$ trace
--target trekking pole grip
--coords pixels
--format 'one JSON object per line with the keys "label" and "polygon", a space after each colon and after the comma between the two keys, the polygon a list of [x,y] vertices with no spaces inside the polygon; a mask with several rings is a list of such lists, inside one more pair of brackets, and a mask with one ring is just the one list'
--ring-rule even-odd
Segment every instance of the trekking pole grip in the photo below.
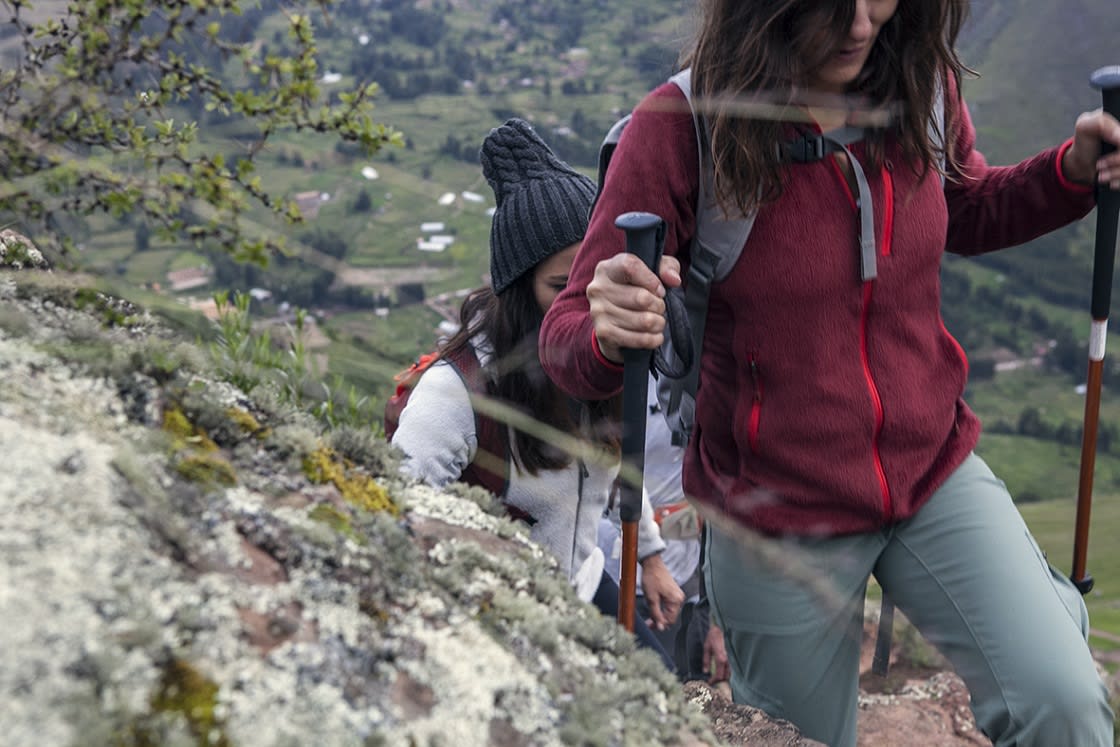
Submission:
{"label": "trekking pole grip", "polygon": [[658,215],[645,212],[628,212],[618,216],[615,222],[616,227],[624,231],[626,235],[626,252],[638,256],[648,268],[656,274],[662,253],[665,233],[665,223]]}
{"label": "trekking pole grip", "polygon": [[[1093,319],[1107,319],[1109,315],[1114,263],[1117,244],[1117,217],[1120,210],[1120,191],[1112,189],[1109,183],[1102,183],[1098,181],[1096,185],[1097,207],[1097,224],[1091,310]],[[1100,68],[1092,74],[1090,81],[1092,86],[1101,90],[1103,110],[1120,120],[1120,65]],[[1101,156],[1114,152],[1115,146],[1107,142],[1101,142]]]}

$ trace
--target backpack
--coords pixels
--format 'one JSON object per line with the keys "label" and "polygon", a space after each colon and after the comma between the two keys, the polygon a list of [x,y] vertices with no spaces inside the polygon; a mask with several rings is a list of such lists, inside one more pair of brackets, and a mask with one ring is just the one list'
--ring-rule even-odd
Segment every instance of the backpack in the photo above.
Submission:
{"label": "backpack", "polygon": [[[714,197],[714,170],[709,156],[706,124],[692,105],[690,69],[684,69],[668,79],[683,92],[691,110],[699,156],[698,168],[700,175],[695,228],[688,252],[689,268],[683,283],[683,306],[692,355],[684,359],[674,353],[671,335],[667,335],[660,353],[663,360],[685,360],[687,367],[682,377],[658,376],[658,400],[669,423],[674,445],[683,446],[690,439],[695,413],[695,397],[699,382],[700,361],[711,285],[725,279],[737,262],[753,227],[757,212],[732,217],[726,216]],[[847,145],[864,137],[863,129],[847,127],[827,136],[809,135],[790,143],[778,144],[783,155],[788,161],[803,163],[818,160],[833,152],[847,150]],[[600,147],[598,163],[598,196],[602,191],[611,157],[631,116],[627,114],[611,126]],[[861,273],[865,280],[874,279],[876,259],[873,226],[868,212],[861,216]],[[939,81],[929,129],[934,142],[943,143],[944,107],[942,86]],[[860,193],[869,201],[866,179],[858,162],[849,152]]]}
{"label": "backpack", "polygon": [[[386,402],[384,409],[384,428],[386,439],[391,440],[399,425],[401,415],[415,386],[425,371],[438,360],[445,359],[461,379],[471,394],[487,395],[486,382],[477,354],[470,344],[453,350],[427,353],[421,356],[409,367],[395,376],[396,389]],[[509,486],[510,472],[510,450],[507,431],[503,424],[474,410],[478,447],[474,458],[459,477],[461,482],[482,487],[500,499],[504,498]],[[506,504],[506,509],[511,518],[535,524],[535,519],[522,509]]]}

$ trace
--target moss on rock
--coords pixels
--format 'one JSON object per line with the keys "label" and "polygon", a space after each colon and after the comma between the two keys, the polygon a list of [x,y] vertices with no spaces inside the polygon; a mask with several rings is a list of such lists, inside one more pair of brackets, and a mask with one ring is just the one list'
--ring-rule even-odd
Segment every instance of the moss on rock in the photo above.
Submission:
{"label": "moss on rock", "polygon": [[175,471],[187,481],[208,486],[218,485],[229,487],[237,484],[237,476],[231,464],[217,454],[202,453],[184,456],[175,465]]}
{"label": "moss on rock", "polygon": [[163,429],[173,438],[173,450],[178,451],[190,448],[206,453],[216,452],[219,447],[204,431],[192,424],[182,410],[175,405],[165,410],[163,420]]}
{"label": "moss on rock", "polygon": [[384,511],[399,516],[400,508],[384,488],[370,476],[362,472],[350,461],[340,456],[330,448],[321,447],[304,458],[303,465],[304,473],[311,482],[318,484],[332,483],[347,501],[359,508],[372,512]]}
{"label": "moss on rock", "polygon": [[232,743],[225,732],[225,726],[219,715],[219,686],[185,661],[174,658],[165,668],[149,703],[152,713],[131,725],[117,741],[118,747],[155,747],[166,743],[169,729],[167,716],[178,717],[185,721],[196,747],[230,747]]}

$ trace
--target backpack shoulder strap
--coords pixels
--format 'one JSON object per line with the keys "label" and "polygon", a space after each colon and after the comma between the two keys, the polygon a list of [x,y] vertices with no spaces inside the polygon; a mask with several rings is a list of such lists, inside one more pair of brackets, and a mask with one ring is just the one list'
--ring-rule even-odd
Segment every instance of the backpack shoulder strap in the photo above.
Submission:
{"label": "backpack shoulder strap", "polygon": [[[462,481],[483,487],[500,498],[504,496],[509,487],[510,463],[508,433],[503,424],[474,409],[478,447],[475,457],[461,475]],[[460,377],[471,394],[487,395],[486,383],[478,356],[472,345],[466,345],[444,354],[448,362]]]}
{"label": "backpack shoulder strap", "polygon": [[945,184],[945,176],[944,171],[947,165],[946,161],[948,152],[948,133],[946,127],[946,108],[947,104],[942,76],[938,75],[935,80],[935,94],[932,111],[932,115],[929,124],[931,142],[941,146],[939,164],[941,171],[940,178],[943,188]]}
{"label": "backpack shoulder strap", "polygon": [[746,215],[728,216],[715,198],[714,167],[711,160],[707,129],[703,114],[693,106],[690,69],[684,69],[668,79],[682,91],[690,107],[697,141],[699,184],[695,213],[696,223],[689,251],[689,268],[684,283],[684,303],[692,339],[693,361],[686,375],[680,379],[661,378],[659,392],[673,436],[673,443],[680,445],[686,443],[690,435],[694,416],[694,401],[699,382],[700,359],[706,324],[711,284],[726,278],[737,262],[753,227],[757,213],[753,211]]}
{"label": "backpack shoulder strap", "polygon": [[696,227],[691,251],[697,249],[708,254],[712,269],[711,279],[716,281],[724,279],[735,265],[754,224],[756,212],[732,217],[727,216],[715,197],[714,168],[711,160],[707,128],[703,113],[694,109],[691,86],[691,70],[686,68],[668,79],[681,90],[690,106],[698,150],[699,193],[696,208]]}

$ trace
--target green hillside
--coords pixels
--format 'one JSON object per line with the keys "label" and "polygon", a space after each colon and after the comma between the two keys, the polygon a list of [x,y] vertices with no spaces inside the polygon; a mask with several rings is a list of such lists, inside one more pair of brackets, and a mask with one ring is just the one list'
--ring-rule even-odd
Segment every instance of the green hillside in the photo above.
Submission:
{"label": "green hillside", "polygon": [[[597,145],[609,124],[670,72],[692,21],[686,4],[648,0],[346,0],[313,12],[325,90],[337,90],[362,79],[381,84],[375,116],[406,133],[407,144],[369,159],[316,135],[278,136],[259,162],[262,179],[276,192],[301,199],[307,221],[290,231],[298,256],[276,260],[268,270],[241,266],[191,246],[162,244],[128,216],[116,221],[96,217],[78,228],[82,265],[127,288],[158,283],[163,293],[175,285],[168,273],[211,267],[210,281],[169,295],[202,301],[218,288],[268,288],[273,297],[253,307],[262,319],[280,314],[282,301],[313,310],[324,334],[314,343],[323,376],[339,375],[376,399],[388,392],[392,374],[435,341],[442,316],[454,311],[454,293],[482,283],[487,269],[488,208],[494,203],[477,165],[477,149],[486,132],[513,114],[531,120],[563,157],[592,175]],[[944,276],[946,324],[968,350],[974,366],[968,399],[990,427],[981,447],[1018,493],[1032,499],[1066,498],[1070,492],[1082,403],[1074,388],[1083,378],[1092,233],[1091,219],[1028,246],[978,259],[946,258]],[[1119,60],[1109,33],[1120,21],[1116,0],[1075,0],[1057,5],[1036,0],[991,0],[975,3],[960,44],[965,61],[980,73],[964,86],[978,128],[979,144],[993,162],[1010,162],[1069,136],[1076,113],[1098,105],[1099,95],[1086,84],[1091,70]],[[223,36],[255,39],[266,52],[283,53],[288,45],[281,7],[270,0],[222,23]],[[188,101],[181,115],[198,120],[205,143],[235,155],[247,136],[238,125],[210,112],[192,110]],[[1111,438],[1120,406],[1109,396],[1120,375],[1110,361],[1101,428]],[[1111,442],[1101,457],[1102,487],[1111,485]],[[12,31],[0,33],[0,58],[14,53]],[[442,251],[429,251],[433,235],[451,239]],[[415,303],[442,294],[453,299],[444,305]],[[58,4],[40,1],[34,9],[41,16]]]}

